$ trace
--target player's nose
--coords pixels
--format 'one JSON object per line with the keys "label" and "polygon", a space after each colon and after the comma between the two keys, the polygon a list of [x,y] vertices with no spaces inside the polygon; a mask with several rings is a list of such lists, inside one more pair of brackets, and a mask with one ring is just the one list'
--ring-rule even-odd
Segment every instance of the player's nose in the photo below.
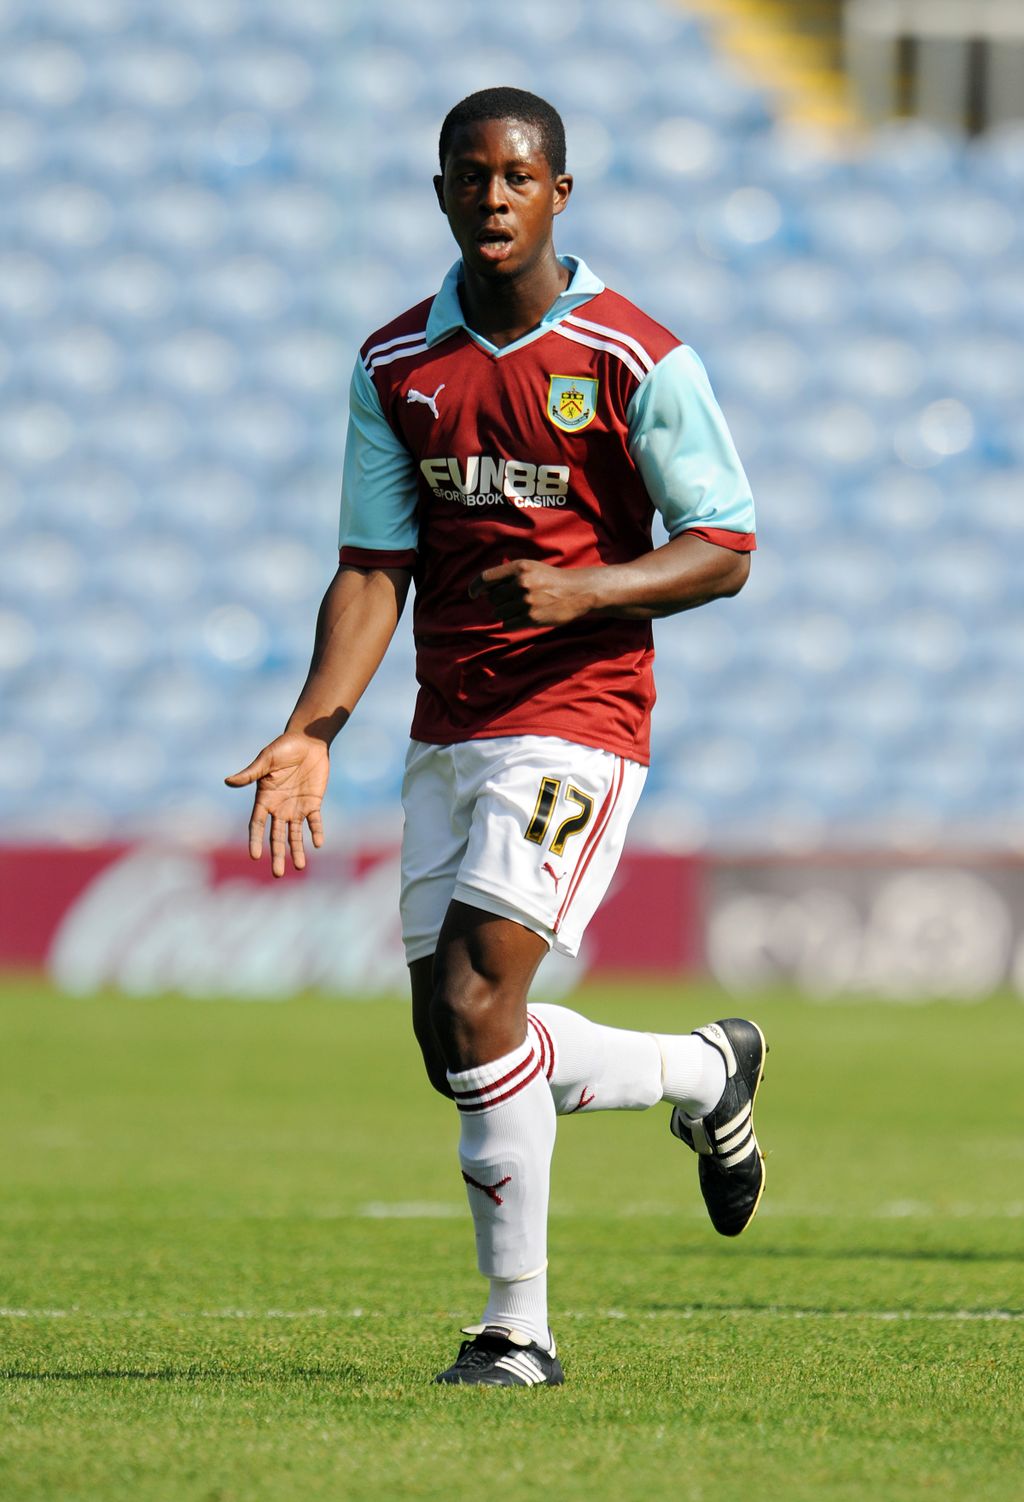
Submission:
{"label": "player's nose", "polygon": [[479,209],[485,214],[506,211],[508,206],[503,175],[493,174],[484,182],[479,203]]}

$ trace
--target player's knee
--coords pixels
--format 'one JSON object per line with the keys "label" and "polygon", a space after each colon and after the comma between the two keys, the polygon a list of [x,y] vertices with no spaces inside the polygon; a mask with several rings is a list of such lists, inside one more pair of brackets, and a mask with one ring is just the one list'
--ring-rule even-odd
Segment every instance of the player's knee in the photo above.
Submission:
{"label": "player's knee", "polygon": [[453,1046],[460,1053],[474,1050],[474,1046],[482,1044],[503,1012],[503,999],[499,991],[484,977],[474,973],[456,985],[441,979],[434,991],[431,1008],[431,1020],[434,1031],[447,1053]]}

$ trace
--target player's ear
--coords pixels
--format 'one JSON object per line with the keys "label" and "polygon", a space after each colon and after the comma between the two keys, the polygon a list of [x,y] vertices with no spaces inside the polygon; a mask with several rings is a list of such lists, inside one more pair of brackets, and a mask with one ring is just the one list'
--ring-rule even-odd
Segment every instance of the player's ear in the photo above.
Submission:
{"label": "player's ear", "polygon": [[573,186],[573,177],[569,174],[560,174],[553,179],[553,213],[557,215],[561,213],[567,205]]}
{"label": "player's ear", "polygon": [[442,175],[435,175],[433,179],[433,183],[439,206],[442,212],[446,214],[446,209],[444,197],[444,180]]}

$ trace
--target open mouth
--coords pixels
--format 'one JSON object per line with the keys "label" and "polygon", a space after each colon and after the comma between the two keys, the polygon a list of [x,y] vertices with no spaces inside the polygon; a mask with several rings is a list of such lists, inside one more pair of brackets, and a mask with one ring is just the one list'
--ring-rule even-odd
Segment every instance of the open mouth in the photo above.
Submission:
{"label": "open mouth", "polygon": [[475,238],[480,253],[488,260],[498,261],[505,259],[512,249],[513,237],[509,230],[501,228],[486,228],[479,231]]}

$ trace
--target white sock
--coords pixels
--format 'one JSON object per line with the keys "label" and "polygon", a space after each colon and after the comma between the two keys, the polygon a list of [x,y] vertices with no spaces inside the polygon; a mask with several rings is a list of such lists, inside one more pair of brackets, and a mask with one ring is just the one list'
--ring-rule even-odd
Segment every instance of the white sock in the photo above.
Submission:
{"label": "white sock", "polygon": [[713,1110],[720,1100],[724,1091],[727,1077],[725,1061],[719,1050],[698,1035],[693,1033],[685,1035],[654,1035],[661,1051],[663,1062],[663,1097],[691,1117],[698,1118]]}
{"label": "white sock", "polygon": [[[547,1225],[551,1159],[555,1135],[555,1114],[551,1094],[531,1038],[516,1050],[483,1066],[447,1075],[461,1117],[459,1156],[475,1229],[479,1270],[491,1280],[491,1293],[482,1322],[508,1324],[546,1347],[549,1343],[546,1291]],[[514,1309],[515,1318],[497,1318],[497,1312]]]}
{"label": "white sock", "polygon": [[541,1345],[549,1347],[552,1339],[548,1328],[547,1291],[547,1269],[544,1267],[515,1281],[491,1278],[489,1298],[481,1320],[484,1324],[510,1327],[529,1335]]}
{"label": "white sock", "polygon": [[715,1107],[727,1082],[724,1062],[718,1050],[695,1034],[662,1035],[605,1027],[561,1006],[539,1003],[530,1005],[528,1016],[529,1031],[536,1041],[558,1115],[591,1110],[646,1109],[664,1099],[690,1115],[701,1116]]}

